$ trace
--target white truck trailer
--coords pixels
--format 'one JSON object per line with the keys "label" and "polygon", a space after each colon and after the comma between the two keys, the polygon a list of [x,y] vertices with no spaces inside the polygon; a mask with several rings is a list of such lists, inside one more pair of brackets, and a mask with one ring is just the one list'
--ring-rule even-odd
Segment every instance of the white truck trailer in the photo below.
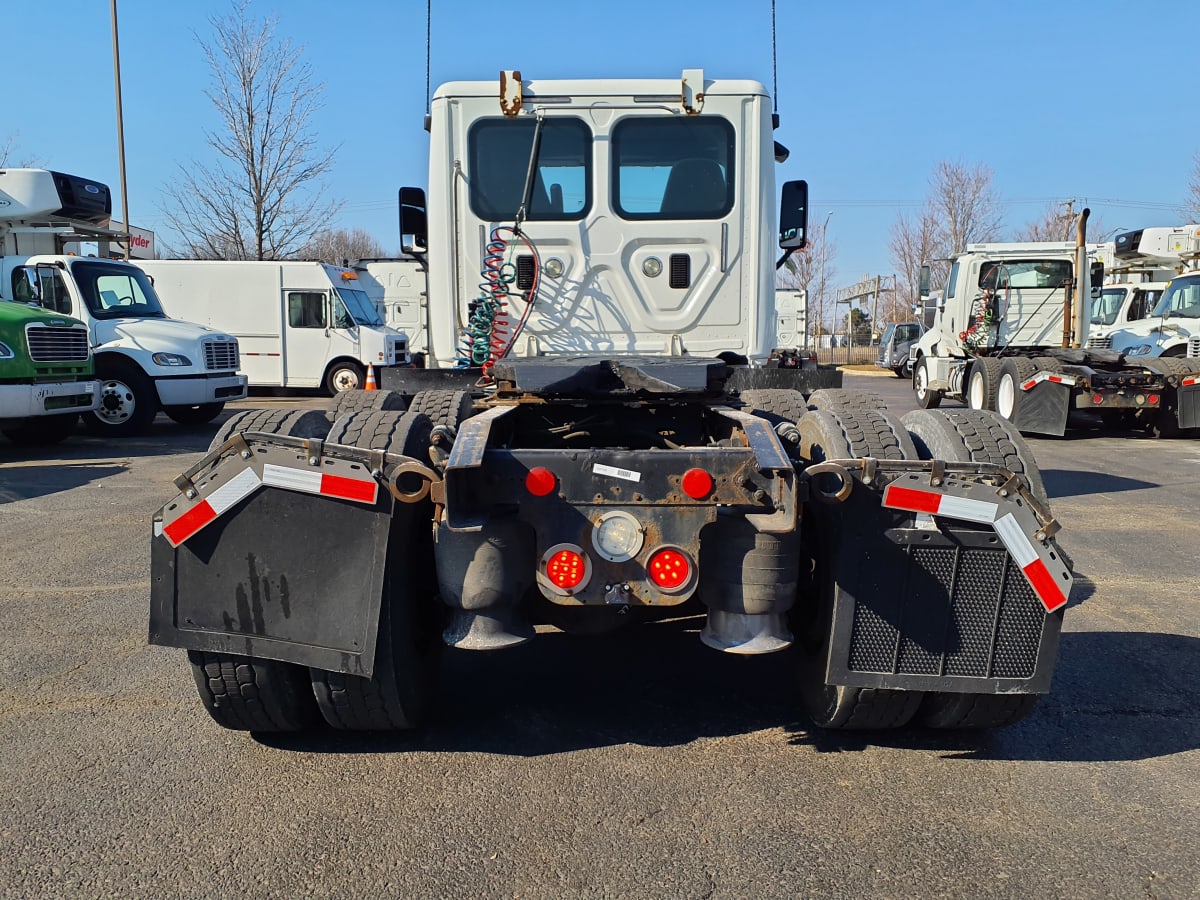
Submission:
{"label": "white truck trailer", "polygon": [[367,366],[388,367],[409,363],[407,335],[387,327],[363,288],[356,270],[311,261],[236,261],[152,260],[140,265],[152,278],[169,312],[234,334],[240,344],[242,369],[251,385],[290,388],[323,388],[331,394],[364,387]]}
{"label": "white truck trailer", "polygon": [[919,406],[933,409],[946,397],[964,401],[970,408],[994,410],[1025,432],[1063,435],[1071,409],[1094,409],[1107,424],[1121,426],[1142,425],[1163,436],[1200,426],[1200,388],[1192,368],[1172,360],[1129,360],[1114,350],[1088,347],[1089,307],[1104,281],[1103,263],[1088,260],[1085,211],[1080,217],[1076,244],[1048,242],[973,244],[954,259],[932,328],[919,340],[914,361],[913,386]]}
{"label": "white truck trailer", "polygon": [[88,326],[100,389],[99,404],[83,418],[90,429],[100,434],[125,435],[145,431],[160,409],[177,422],[194,425],[212,420],[228,401],[246,397],[246,378],[238,374],[238,344],[232,336],[214,329],[167,317],[147,275],[131,263],[63,254],[64,242],[124,239],[124,235],[106,227],[111,219],[111,198],[106,185],[75,176],[38,169],[0,169],[0,299],[41,305],[51,311],[77,318]]}
{"label": "white truck trailer", "polygon": [[[890,728],[917,719],[930,727],[993,727],[1017,720],[1049,689],[1058,635],[1072,580],[1034,459],[1013,427],[989,411],[916,411],[897,419],[858,391],[811,390],[820,371],[767,365],[775,338],[775,228],[784,257],[805,245],[807,186],[786,181],[776,219],[772,105],[762,84],[686,71],[676,79],[530,81],[509,70],[496,82],[456,82],[439,87],[432,101],[428,214],[420,191],[402,191],[402,232],[428,252],[431,344],[436,358],[479,362],[461,369],[392,369],[396,391],[346,392],[330,411],[256,412],[229,421],[153,520],[151,642],[187,649],[201,702],[218,724],[248,730],[397,729],[418,726],[433,702],[438,647],[496,652],[534,639],[536,624],[592,635],[694,611],[705,614],[699,640],[722,653],[755,654],[795,648],[789,666],[812,720],[826,728]],[[458,374],[458,389],[421,389],[422,380]]]}

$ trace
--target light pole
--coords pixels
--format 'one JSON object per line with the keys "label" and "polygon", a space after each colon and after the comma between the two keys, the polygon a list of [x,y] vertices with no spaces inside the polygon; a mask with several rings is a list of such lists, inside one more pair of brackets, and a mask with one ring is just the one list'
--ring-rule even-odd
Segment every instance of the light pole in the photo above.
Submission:
{"label": "light pole", "polygon": [[122,202],[122,214],[125,233],[125,241],[124,258],[129,261],[131,248],[129,211],[126,175],[121,83],[117,15],[117,0],[110,0],[114,69],[119,166]]}
{"label": "light pole", "polygon": [[[820,253],[821,251],[819,282],[820,280],[819,295],[820,299],[817,326],[819,330],[821,323],[820,319],[824,316],[824,306],[826,297],[825,264],[827,253],[826,239],[828,222],[833,214],[832,210],[827,213],[826,218],[821,230],[820,241]],[[819,346],[819,333],[817,343]]]}

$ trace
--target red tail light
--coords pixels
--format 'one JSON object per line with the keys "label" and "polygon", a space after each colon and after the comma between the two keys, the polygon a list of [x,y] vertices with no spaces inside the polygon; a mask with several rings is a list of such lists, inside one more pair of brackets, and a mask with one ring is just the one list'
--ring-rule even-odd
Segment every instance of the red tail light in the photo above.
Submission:
{"label": "red tail light", "polygon": [[525,481],[526,490],[534,496],[541,497],[547,496],[557,488],[557,479],[553,472],[543,467],[536,467],[528,471]]}
{"label": "red tail light", "polygon": [[568,549],[559,549],[546,560],[546,574],[549,581],[556,587],[565,591],[573,590],[582,584],[587,574],[587,568],[586,561],[580,552]]}
{"label": "red tail light", "polygon": [[1102,405],[1104,398],[1102,394],[1097,393],[1092,395],[1092,401],[1094,405]]}
{"label": "red tail light", "polygon": [[681,480],[681,486],[685,494],[693,499],[699,500],[709,496],[713,490],[714,482],[712,476],[703,469],[693,468],[684,473]]}
{"label": "red tail light", "polygon": [[660,589],[666,591],[674,591],[682,589],[690,583],[692,576],[692,563],[688,556],[680,550],[665,548],[653,553],[647,565],[647,572],[652,582]]}
{"label": "red tail light", "polygon": [[1157,405],[1160,399],[1159,395],[1154,393],[1150,393],[1147,398],[1148,402],[1152,405]]}

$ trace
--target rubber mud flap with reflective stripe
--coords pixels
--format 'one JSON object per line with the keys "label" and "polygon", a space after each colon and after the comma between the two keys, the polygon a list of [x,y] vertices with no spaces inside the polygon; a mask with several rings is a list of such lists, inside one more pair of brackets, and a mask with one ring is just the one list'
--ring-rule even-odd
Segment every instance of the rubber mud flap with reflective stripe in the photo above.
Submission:
{"label": "rubber mud flap with reflective stripe", "polygon": [[368,677],[372,675],[388,538],[395,500],[361,465],[326,458],[319,467],[308,466],[303,459],[288,461],[286,450],[269,463],[226,457],[196,481],[196,498],[180,494],[156,516],[152,546],[150,644],[257,657]]}
{"label": "rubber mud flap with reflective stripe", "polygon": [[1022,432],[1061,436],[1065,433],[1074,382],[1073,378],[1055,373],[1040,372],[1019,385],[1013,413],[1013,424]]}
{"label": "rubber mud flap with reflective stripe", "polygon": [[[1177,406],[1178,424],[1181,429],[1200,428],[1200,374],[1183,376],[1177,391]],[[1200,360],[1196,360],[1197,368],[1200,369]]]}
{"label": "rubber mud flap with reflective stripe", "polygon": [[831,519],[835,596],[827,683],[869,688],[997,693],[1042,693],[1049,690],[1071,575],[1051,541],[1040,550],[1056,568],[1050,577],[1031,563],[1042,561],[1029,539],[1038,525],[1027,505],[1019,518],[1020,556],[1016,559],[994,524],[1012,514],[1014,501],[998,498],[995,486],[978,486],[981,490],[941,492],[931,488],[928,473],[895,479],[884,489],[894,491],[889,509],[881,492],[857,483]]}

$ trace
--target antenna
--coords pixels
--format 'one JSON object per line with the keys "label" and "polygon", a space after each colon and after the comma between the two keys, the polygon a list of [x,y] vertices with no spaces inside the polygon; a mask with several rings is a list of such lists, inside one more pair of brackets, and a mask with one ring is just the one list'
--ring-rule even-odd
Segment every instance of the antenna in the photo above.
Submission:
{"label": "antenna", "polygon": [[778,94],[777,61],[776,18],[776,2],[772,0],[771,4],[772,44],[772,83],[773,107],[772,122],[773,128],[778,128],[780,119],[778,111]]}

